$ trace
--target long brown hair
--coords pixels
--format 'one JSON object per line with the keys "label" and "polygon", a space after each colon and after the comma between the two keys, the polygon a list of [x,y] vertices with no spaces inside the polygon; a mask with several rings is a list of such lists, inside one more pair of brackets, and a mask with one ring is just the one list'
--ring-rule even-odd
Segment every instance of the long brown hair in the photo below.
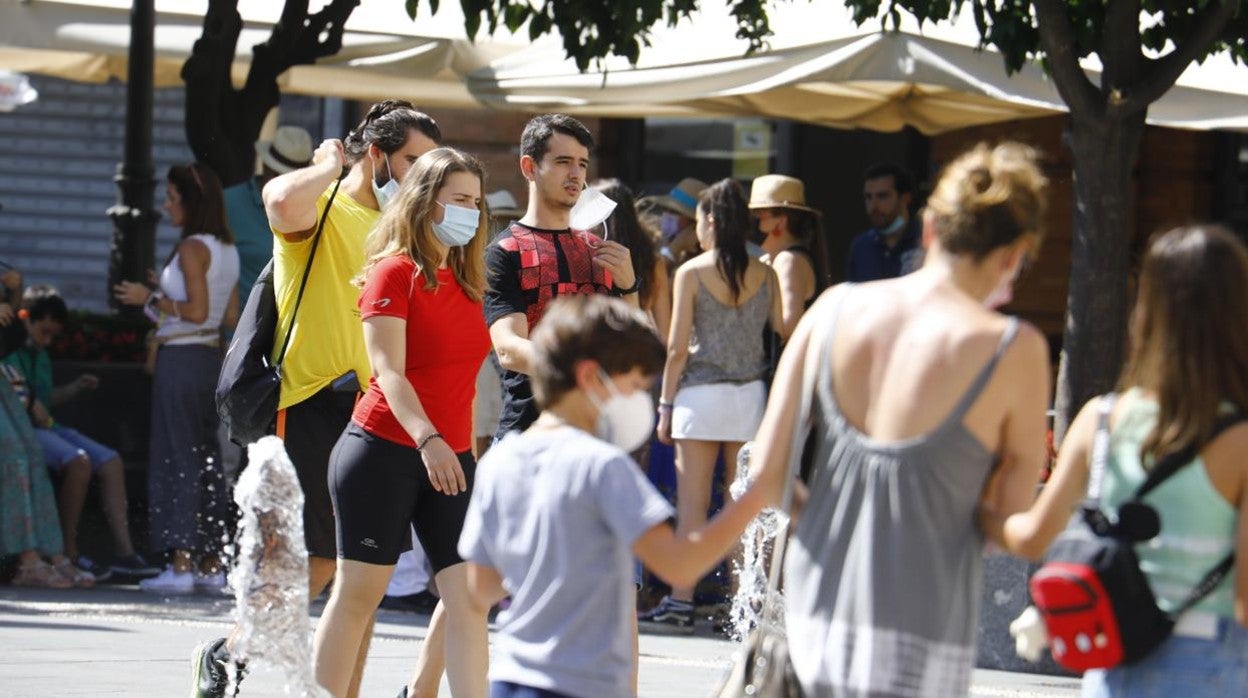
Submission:
{"label": "long brown hair", "polygon": [[1160,407],[1157,424],[1142,444],[1141,455],[1157,458],[1205,443],[1213,432],[1221,403],[1230,402],[1241,414],[1248,412],[1248,249],[1227,230],[1217,225],[1194,225],[1173,229],[1152,240],[1142,265],[1138,298],[1131,320],[1131,353],[1120,382],[1120,388],[1139,387],[1155,393]]}
{"label": "long brown hair", "polygon": [[234,243],[235,238],[228,224],[222,186],[219,179],[212,169],[200,163],[191,163],[184,165],[173,165],[168,169],[167,179],[179,193],[184,217],[182,237],[204,233],[210,234],[227,244]]}
{"label": "long brown hair", "polygon": [[743,287],[750,259],[746,246],[746,241],[751,225],[745,190],[737,180],[726,178],[713,184],[702,192],[698,200],[697,209],[713,219],[712,232],[715,248],[716,267],[728,285],[734,302],[738,300]]}
{"label": "long brown hair", "polygon": [[[485,188],[485,171],[478,158],[454,149],[445,147],[431,150],[415,161],[402,182],[395,200],[390,204],[369,236],[365,248],[366,262],[361,273],[353,282],[361,287],[372,267],[382,259],[401,254],[409,255],[425,276],[425,289],[431,291],[437,289],[438,243],[432,228],[432,218],[437,195],[453,173],[468,172],[478,177],[483,193]],[[447,263],[464,292],[473,302],[481,303],[486,285],[484,253],[488,235],[489,214],[483,197],[480,206],[481,212],[476,233],[467,245],[449,248]]]}
{"label": "long brown hair", "polygon": [[642,309],[649,309],[654,293],[653,277],[656,265],[655,236],[640,219],[636,210],[636,202],[634,194],[620,179],[601,179],[592,186],[617,204],[607,222],[609,235],[628,249],[636,277],[640,282],[639,304]]}

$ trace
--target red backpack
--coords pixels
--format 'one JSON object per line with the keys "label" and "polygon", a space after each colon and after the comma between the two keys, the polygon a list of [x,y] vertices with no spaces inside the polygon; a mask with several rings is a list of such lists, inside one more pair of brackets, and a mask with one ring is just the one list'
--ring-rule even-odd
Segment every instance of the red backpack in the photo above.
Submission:
{"label": "red backpack", "polygon": [[[1050,548],[1040,569],[1031,576],[1029,587],[1032,599],[1047,628],[1051,655],[1058,664],[1077,672],[1138,662],[1166,640],[1172,632],[1176,619],[1215,589],[1233,568],[1233,553],[1208,572],[1173,613],[1160,610],[1134,550],[1135,545],[1153,539],[1160,531],[1160,517],[1141,498],[1194,459],[1199,450],[1195,445],[1159,460],[1130,499],[1121,505],[1113,518],[1100,510],[1099,501],[1109,443],[1108,417],[1115,399],[1113,394],[1102,398],[1093,448],[1087,498],[1071,523]],[[1238,415],[1219,421],[1210,439],[1241,419]]]}

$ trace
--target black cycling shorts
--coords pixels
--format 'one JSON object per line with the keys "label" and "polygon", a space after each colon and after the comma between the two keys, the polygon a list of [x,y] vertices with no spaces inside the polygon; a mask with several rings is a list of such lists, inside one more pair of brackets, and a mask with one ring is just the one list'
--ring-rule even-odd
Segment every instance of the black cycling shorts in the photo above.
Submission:
{"label": "black cycling shorts", "polygon": [[410,548],[410,529],[414,529],[435,574],[464,560],[458,555],[457,546],[465,519],[475,474],[475,461],[470,451],[457,454],[469,489],[453,496],[436,491],[430,481],[420,453],[413,447],[401,445],[371,434],[352,422],[342,433],[331,455],[329,467],[329,486],[336,522],[338,557],[350,560],[381,565],[395,565],[401,552]]}
{"label": "black cycling shorts", "polygon": [[350,423],[357,393],[337,392],[325,388],[306,399],[279,412],[276,422],[276,433],[283,440],[286,451],[294,466],[305,497],[303,517],[305,541],[309,556],[331,559],[336,557],[335,519],[327,479],[328,466],[331,454],[336,444],[336,436]]}

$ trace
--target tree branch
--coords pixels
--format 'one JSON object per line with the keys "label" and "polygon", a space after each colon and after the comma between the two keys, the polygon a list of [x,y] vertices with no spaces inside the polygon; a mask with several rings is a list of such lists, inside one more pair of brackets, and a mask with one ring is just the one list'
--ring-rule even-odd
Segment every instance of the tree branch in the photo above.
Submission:
{"label": "tree branch", "polygon": [[237,149],[231,146],[229,122],[235,96],[231,80],[230,71],[241,28],[241,19],[236,8],[236,0],[212,0],[205,15],[202,35],[193,46],[192,53],[183,66],[181,75],[186,85],[186,97],[184,126],[189,144],[197,160],[213,169],[226,187],[250,177],[250,160],[245,164]]}
{"label": "tree branch", "polygon": [[1103,101],[1097,89],[1082,70],[1076,50],[1076,41],[1062,0],[1033,0],[1041,42],[1044,48],[1058,91],[1073,115],[1085,115],[1103,110]]}
{"label": "tree branch", "polygon": [[1112,107],[1114,95],[1137,83],[1142,60],[1140,22],[1141,0],[1111,0],[1107,5],[1101,32],[1099,54],[1103,68],[1101,84],[1103,94],[1108,94]]}
{"label": "tree branch", "polygon": [[1223,31],[1233,16],[1239,3],[1235,0],[1222,0],[1203,12],[1192,32],[1176,43],[1175,49],[1165,56],[1147,61],[1146,69],[1135,88],[1128,94],[1119,108],[1128,114],[1143,109],[1164,95],[1175,83],[1184,70],[1212,44]]}
{"label": "tree branch", "polygon": [[308,0],[286,0],[281,17],[274,26],[269,39],[253,48],[253,58],[245,83],[239,93],[239,121],[235,135],[240,145],[246,144],[250,148],[259,135],[264,119],[270,110],[278,105],[281,96],[276,79],[292,66],[314,63],[319,58],[334,55],[341,50],[345,24],[360,0],[335,0],[313,15],[308,15]]}

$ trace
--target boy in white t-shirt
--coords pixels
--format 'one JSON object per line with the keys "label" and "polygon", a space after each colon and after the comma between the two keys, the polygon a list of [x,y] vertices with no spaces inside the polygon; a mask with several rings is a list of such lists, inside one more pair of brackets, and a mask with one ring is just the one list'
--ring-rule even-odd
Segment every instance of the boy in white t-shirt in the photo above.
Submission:
{"label": "boy in white t-shirt", "polygon": [[674,584],[692,583],[729,552],[760,505],[754,494],[727,506],[701,530],[678,537],[667,522],[675,513],[628,455],[650,437],[655,414],[648,387],[663,365],[664,349],[641,312],[617,299],[601,296],[566,296],[553,301],[533,336],[533,391],[544,412],[526,432],[508,434],[481,459],[458,551],[469,562],[468,579],[474,601],[485,608],[508,592],[512,605],[498,617],[499,631],[490,667],[492,698],[537,698],[545,696],[635,696],[635,617],[634,555],[656,574]]}

